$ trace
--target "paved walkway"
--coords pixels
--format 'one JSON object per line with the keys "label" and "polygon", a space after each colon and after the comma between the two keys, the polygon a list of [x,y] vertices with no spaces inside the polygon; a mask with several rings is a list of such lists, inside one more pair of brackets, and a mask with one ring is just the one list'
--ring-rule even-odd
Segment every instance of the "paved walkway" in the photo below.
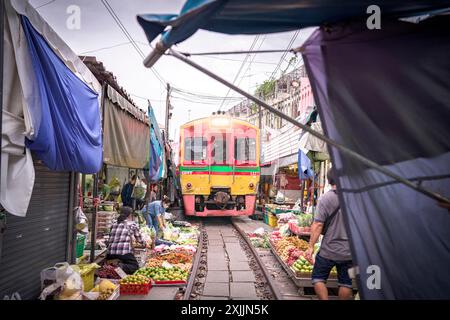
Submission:
{"label": "paved walkway", "polygon": [[249,265],[248,259],[239,242],[239,238],[235,235],[233,225],[225,225],[221,223],[208,222],[205,227],[208,237],[207,276],[202,296],[200,296],[200,300],[259,300],[255,288],[255,276]]}

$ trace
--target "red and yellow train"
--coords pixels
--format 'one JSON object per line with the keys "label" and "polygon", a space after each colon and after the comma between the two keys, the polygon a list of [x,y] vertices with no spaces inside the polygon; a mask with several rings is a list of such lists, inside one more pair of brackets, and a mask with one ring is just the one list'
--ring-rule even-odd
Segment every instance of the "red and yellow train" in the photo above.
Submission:
{"label": "red and yellow train", "polygon": [[250,123],[221,114],[192,121],[182,126],[180,132],[180,155],[179,170],[185,213],[189,216],[230,216],[251,215],[255,212],[256,198],[260,176],[260,148],[259,129]]}

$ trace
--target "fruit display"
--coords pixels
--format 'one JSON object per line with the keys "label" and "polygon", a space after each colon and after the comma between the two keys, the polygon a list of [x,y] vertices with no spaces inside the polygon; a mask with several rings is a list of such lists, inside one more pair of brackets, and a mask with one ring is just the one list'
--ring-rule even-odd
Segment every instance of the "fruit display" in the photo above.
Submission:
{"label": "fruit display", "polygon": [[163,260],[158,259],[154,258],[150,258],[152,259],[147,260],[146,265],[146,267],[153,268],[157,267],[161,267],[163,263]]}
{"label": "fruit display", "polygon": [[295,236],[291,236],[293,237],[286,237],[279,240],[275,243],[275,247],[277,251],[278,252],[282,252],[286,247],[291,246],[292,246],[299,249],[303,251],[307,250],[309,245],[307,244],[309,243],[304,240],[302,240]]}
{"label": "fruit display", "polygon": [[151,286],[151,282],[150,278],[140,274],[136,274],[128,276],[120,281],[120,291],[121,295],[143,295],[147,294],[150,290]]}
{"label": "fruit display", "polygon": [[276,231],[272,232],[272,233],[270,237],[270,242],[272,242],[274,244],[278,242],[280,239],[281,241],[283,237],[281,235],[279,231]]}
{"label": "fruit display", "polygon": [[148,283],[150,279],[150,278],[142,274],[133,274],[135,275],[130,275],[125,278],[120,280],[120,285],[143,285]]}
{"label": "fruit display", "polygon": [[192,263],[182,263],[173,265],[175,268],[179,268],[180,270],[189,272],[190,271],[192,267]]}
{"label": "fruit display", "polygon": [[91,290],[91,292],[99,292],[100,294],[97,300],[107,300],[111,298],[117,288],[115,284],[110,281],[106,280],[102,280],[98,285]]}
{"label": "fruit display", "polygon": [[301,214],[297,216],[298,223],[299,227],[310,227],[313,221],[313,216],[312,214],[308,214],[304,213],[306,214]]}
{"label": "fruit display", "polygon": [[115,270],[116,267],[112,265],[104,265],[96,272],[97,276],[104,279],[120,279],[120,277]]}
{"label": "fruit display", "polygon": [[298,259],[304,255],[304,252],[297,248],[290,248],[288,252],[288,258],[284,261],[286,262],[288,266],[292,266]]}
{"label": "fruit display", "polygon": [[307,261],[305,257],[301,257],[292,265],[292,269],[297,272],[300,273],[312,273],[313,267],[310,263],[311,262]]}
{"label": "fruit display", "polygon": [[188,263],[192,261],[192,256],[185,254],[177,252],[170,252],[170,253],[158,256],[154,258],[154,259],[162,261],[165,261],[171,264]]}
{"label": "fruit display", "polygon": [[152,279],[157,282],[160,281],[187,281],[188,275],[188,271],[184,271],[179,268],[175,267],[171,268],[157,267],[149,268],[151,267],[147,267],[139,270],[134,275],[141,275]]}

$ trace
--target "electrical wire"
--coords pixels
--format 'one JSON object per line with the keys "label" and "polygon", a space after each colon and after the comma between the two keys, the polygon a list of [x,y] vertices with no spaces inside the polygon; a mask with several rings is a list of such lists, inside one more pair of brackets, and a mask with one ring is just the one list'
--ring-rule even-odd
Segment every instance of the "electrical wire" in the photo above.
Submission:
{"label": "electrical wire", "polygon": [[[250,61],[249,65],[247,69],[241,78],[237,86],[239,87],[247,73],[251,68],[251,66],[254,62],[255,57],[256,59],[256,54],[254,54],[251,61]],[[267,35],[265,35],[262,40],[257,50],[258,51],[260,50],[267,37]],[[244,101],[241,97],[240,100],[241,102]]]}
{"label": "electrical wire", "polygon": [[49,1],[43,4],[36,7],[34,8],[37,9],[38,9],[48,5],[51,4],[57,0],[52,0],[50,1]]}
{"label": "electrical wire", "polygon": [[123,46],[131,44],[131,42],[129,41],[127,42],[126,42],[110,46],[92,50],[88,51],[87,51],[80,53],[80,55],[84,55],[101,51],[116,48],[122,46]]}
{"label": "electrical wire", "polygon": [[[216,60],[229,61],[238,62],[242,63],[244,61],[242,60],[241,60],[225,58],[210,56],[200,56],[201,58],[216,59]],[[277,65],[278,63],[271,62],[253,61],[254,64],[274,65]]]}
{"label": "electrical wire", "polygon": [[[107,0],[101,0],[103,4],[114,20],[121,30],[125,35],[139,55],[140,55],[142,59],[145,59],[145,55],[134,39],[123,24],[118,16]],[[159,74],[155,68],[150,69],[155,76],[159,81],[165,85],[166,85],[167,81]]]}
{"label": "electrical wire", "polygon": [[269,80],[270,81],[274,79],[284,60],[287,55],[290,51],[292,47],[294,42],[298,36],[300,31],[299,30],[295,32],[295,33],[291,39],[287,47],[285,52],[282,56],[278,64]]}
{"label": "electrical wire", "polygon": [[[235,84],[242,70],[247,62],[248,58],[250,57],[250,53],[248,53],[240,67],[232,83]],[[257,35],[254,40],[249,50],[250,51],[252,51],[260,37],[261,36]],[[224,105],[225,100],[223,100],[219,108],[219,111],[221,111]],[[231,91],[231,90],[229,87],[226,96],[227,98]]]}

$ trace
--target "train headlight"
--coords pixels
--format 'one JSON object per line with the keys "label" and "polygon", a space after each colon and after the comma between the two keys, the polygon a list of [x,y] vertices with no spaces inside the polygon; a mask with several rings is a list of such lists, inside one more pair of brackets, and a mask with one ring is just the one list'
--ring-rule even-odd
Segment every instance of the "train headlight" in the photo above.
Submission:
{"label": "train headlight", "polygon": [[231,120],[227,118],[221,117],[216,117],[218,118],[213,118],[211,121],[211,125],[214,127],[229,127],[231,124]]}
{"label": "train headlight", "polygon": [[187,183],[186,185],[186,189],[190,190],[191,188],[192,190],[192,184],[191,183]]}
{"label": "train headlight", "polygon": [[250,183],[249,186],[250,189],[254,189],[255,187],[254,183]]}

